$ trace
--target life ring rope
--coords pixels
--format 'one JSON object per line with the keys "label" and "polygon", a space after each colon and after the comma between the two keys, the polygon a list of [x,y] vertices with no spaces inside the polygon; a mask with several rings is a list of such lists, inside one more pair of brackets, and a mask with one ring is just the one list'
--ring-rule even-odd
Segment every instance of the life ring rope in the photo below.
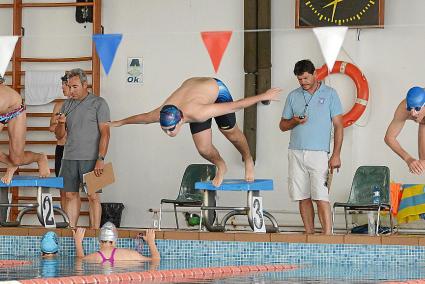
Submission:
{"label": "life ring rope", "polygon": [[350,77],[353,81],[356,87],[357,91],[355,103],[353,107],[348,112],[343,115],[343,124],[345,128],[351,125],[361,117],[365,110],[368,102],[369,96],[369,88],[368,83],[366,78],[359,68],[353,64],[347,62],[341,61],[336,61],[332,70],[329,74],[326,63],[321,68],[316,70],[317,78],[322,81],[323,79],[330,74],[334,74],[338,73],[346,75]]}
{"label": "life ring rope", "polygon": [[360,104],[366,106],[367,106],[368,102],[369,101],[360,98],[356,98],[355,104],[356,103]]}

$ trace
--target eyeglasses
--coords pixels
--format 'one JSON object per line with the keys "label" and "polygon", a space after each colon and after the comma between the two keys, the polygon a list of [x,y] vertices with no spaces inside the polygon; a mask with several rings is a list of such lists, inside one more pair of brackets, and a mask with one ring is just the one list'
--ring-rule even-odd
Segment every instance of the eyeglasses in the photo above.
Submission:
{"label": "eyeglasses", "polygon": [[418,107],[411,107],[407,106],[406,108],[408,112],[409,110],[409,112],[414,109],[416,112],[422,111],[420,110],[425,106],[425,102],[421,107],[417,106]]}

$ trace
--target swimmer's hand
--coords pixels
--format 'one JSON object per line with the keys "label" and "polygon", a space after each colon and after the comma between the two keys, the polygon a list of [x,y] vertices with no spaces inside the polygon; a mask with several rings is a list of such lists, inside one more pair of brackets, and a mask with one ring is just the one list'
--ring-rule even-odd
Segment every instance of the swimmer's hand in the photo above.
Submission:
{"label": "swimmer's hand", "polygon": [[265,93],[261,94],[262,98],[262,101],[279,101],[280,99],[280,94],[282,91],[282,89],[278,88],[272,88],[268,90]]}
{"label": "swimmer's hand", "polygon": [[83,245],[82,245],[86,229],[84,228],[78,228],[75,230],[73,230],[73,235],[75,243],[76,252],[76,256],[80,258],[82,258],[85,256],[84,252]]}
{"label": "swimmer's hand", "polygon": [[155,231],[153,229],[150,229],[146,230],[146,236],[145,234],[142,238],[148,243],[153,243],[155,240]]}
{"label": "swimmer's hand", "polygon": [[423,173],[425,169],[425,165],[423,160],[417,160],[413,158],[411,158],[406,161],[406,162],[409,168],[409,171],[414,174],[419,175]]}
{"label": "swimmer's hand", "polygon": [[73,236],[75,241],[82,242],[83,239],[85,234],[86,229],[84,228],[76,228],[78,229],[71,231],[73,232]]}

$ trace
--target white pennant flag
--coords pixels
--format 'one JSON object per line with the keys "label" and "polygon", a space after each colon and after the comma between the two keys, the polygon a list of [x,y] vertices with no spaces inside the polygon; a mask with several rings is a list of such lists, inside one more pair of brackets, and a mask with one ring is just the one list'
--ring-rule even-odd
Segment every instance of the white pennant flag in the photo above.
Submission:
{"label": "white pennant flag", "polygon": [[13,53],[16,43],[18,39],[18,36],[0,36],[0,75],[3,77],[5,73]]}
{"label": "white pennant flag", "polygon": [[328,68],[329,72],[331,71],[339,53],[341,47],[343,43],[348,27],[322,27],[318,28],[313,28],[313,30],[321,48],[321,50]]}

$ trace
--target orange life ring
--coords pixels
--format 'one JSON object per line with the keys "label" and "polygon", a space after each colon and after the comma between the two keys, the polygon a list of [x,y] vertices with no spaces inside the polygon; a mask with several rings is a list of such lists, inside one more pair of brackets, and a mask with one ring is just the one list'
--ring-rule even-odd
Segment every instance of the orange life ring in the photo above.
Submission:
{"label": "orange life ring", "polygon": [[[343,126],[347,127],[351,125],[361,117],[366,108],[368,102],[369,96],[369,89],[367,80],[361,71],[354,65],[350,63],[342,61],[336,61],[330,74],[338,73],[345,74],[349,76],[354,82],[357,90],[356,100],[354,106],[348,112],[343,115]],[[328,69],[326,64],[321,67],[321,68],[316,70],[316,75],[319,80],[323,80],[328,74]]]}

